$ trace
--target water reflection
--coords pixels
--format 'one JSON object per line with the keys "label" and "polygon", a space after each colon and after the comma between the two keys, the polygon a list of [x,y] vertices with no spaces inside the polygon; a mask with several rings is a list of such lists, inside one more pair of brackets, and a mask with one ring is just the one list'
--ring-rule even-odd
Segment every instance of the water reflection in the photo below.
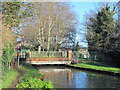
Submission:
{"label": "water reflection", "polygon": [[87,75],[87,82],[89,82],[88,86],[86,87],[91,88],[98,88],[96,87],[103,88],[120,88],[120,78],[112,76],[105,75],[101,75],[90,73],[88,74]]}
{"label": "water reflection", "polygon": [[44,73],[44,80],[48,80],[53,82],[55,88],[120,88],[120,78],[113,76],[102,74],[95,73],[83,71],[76,69],[68,68],[60,66],[40,66],[39,69],[40,72]]}

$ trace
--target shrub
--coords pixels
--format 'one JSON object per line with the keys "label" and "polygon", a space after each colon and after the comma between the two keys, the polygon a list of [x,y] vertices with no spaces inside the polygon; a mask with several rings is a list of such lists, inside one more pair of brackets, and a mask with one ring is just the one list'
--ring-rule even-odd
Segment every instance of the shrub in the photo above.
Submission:
{"label": "shrub", "polygon": [[48,81],[43,81],[39,79],[44,75],[42,74],[37,70],[35,69],[30,65],[25,65],[22,67],[20,66],[19,68],[23,69],[25,72],[25,74],[21,77],[19,77],[23,80],[18,84],[15,86],[18,88],[53,88],[52,82]]}
{"label": "shrub", "polygon": [[20,84],[16,85],[17,88],[53,88],[53,86],[51,82],[49,81],[43,81],[36,78],[30,77],[28,78],[27,78],[23,80],[22,81]]}
{"label": "shrub", "polygon": [[10,63],[13,57],[14,49],[15,48],[11,45],[7,45],[1,50],[3,51],[2,58],[2,65],[3,67],[2,68],[4,71],[8,69],[8,66],[10,69],[9,65],[10,67]]}

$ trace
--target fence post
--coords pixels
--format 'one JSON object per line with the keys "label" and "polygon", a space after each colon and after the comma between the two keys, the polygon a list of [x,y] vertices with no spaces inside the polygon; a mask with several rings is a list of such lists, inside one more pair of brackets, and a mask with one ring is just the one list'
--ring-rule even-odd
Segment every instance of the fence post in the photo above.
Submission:
{"label": "fence post", "polygon": [[32,55],[32,52],[29,52],[29,57],[33,56]]}
{"label": "fence post", "polygon": [[71,61],[72,59],[72,51],[68,51],[68,60]]}

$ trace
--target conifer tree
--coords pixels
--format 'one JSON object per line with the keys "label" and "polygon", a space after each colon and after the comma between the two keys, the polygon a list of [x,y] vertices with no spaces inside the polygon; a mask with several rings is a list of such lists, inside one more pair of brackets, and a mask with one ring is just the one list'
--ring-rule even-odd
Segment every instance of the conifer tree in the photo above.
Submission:
{"label": "conifer tree", "polygon": [[104,8],[103,7],[101,11],[98,11],[98,14],[96,16],[97,28],[95,30],[95,38],[97,39],[96,43],[100,43],[99,44],[98,48],[103,49],[108,49],[109,45],[110,45],[109,41],[109,37],[114,29],[113,30],[114,24],[114,20],[113,16],[115,13],[110,11],[110,6],[107,4]]}
{"label": "conifer tree", "polygon": [[88,24],[86,24],[87,28],[87,33],[86,37],[88,41],[88,45],[91,49],[100,50],[108,50],[110,45],[110,37],[113,31],[114,31],[113,27],[114,29],[114,20],[113,16],[115,13],[110,10],[110,6],[108,4],[99,11],[98,12],[95,16],[96,17],[89,17],[89,22],[85,22]]}

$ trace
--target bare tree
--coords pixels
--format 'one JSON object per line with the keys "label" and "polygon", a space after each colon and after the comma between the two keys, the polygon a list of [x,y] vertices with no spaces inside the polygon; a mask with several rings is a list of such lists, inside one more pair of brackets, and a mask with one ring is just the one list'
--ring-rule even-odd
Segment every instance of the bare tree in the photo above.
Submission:
{"label": "bare tree", "polygon": [[[32,41],[30,41],[35,43],[33,44],[40,45],[43,49],[52,50],[58,50],[59,47],[61,43],[65,37],[65,35],[72,31],[70,31],[70,27],[74,27],[76,23],[75,16],[71,10],[69,5],[68,5],[64,3],[60,3],[56,2],[58,3],[34,3],[33,14],[34,14],[33,17],[34,19],[32,23],[28,23],[30,24],[24,28],[27,28],[27,30],[26,32],[26,29],[22,30],[22,34],[24,34],[24,36],[27,40],[27,38],[31,38]],[[25,35],[26,33],[27,32],[27,36]],[[29,36],[28,34],[29,32]]]}

